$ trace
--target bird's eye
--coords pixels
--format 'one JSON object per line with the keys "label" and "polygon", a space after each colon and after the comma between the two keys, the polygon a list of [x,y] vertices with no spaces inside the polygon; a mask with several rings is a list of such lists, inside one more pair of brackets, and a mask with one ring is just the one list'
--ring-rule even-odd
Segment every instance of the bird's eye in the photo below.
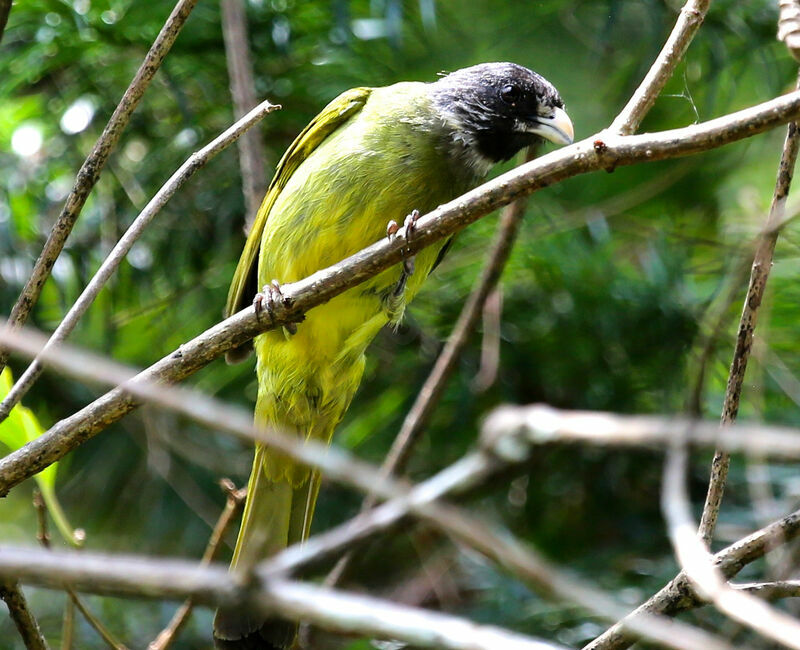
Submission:
{"label": "bird's eye", "polygon": [[502,87],[500,91],[500,96],[503,101],[510,104],[514,104],[520,97],[520,92],[519,87],[509,84]]}

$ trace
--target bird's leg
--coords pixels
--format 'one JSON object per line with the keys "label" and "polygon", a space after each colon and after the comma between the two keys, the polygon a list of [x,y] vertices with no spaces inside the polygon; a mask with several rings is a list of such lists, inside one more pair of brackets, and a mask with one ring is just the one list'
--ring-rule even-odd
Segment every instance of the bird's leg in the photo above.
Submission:
{"label": "bird's leg", "polygon": [[[257,317],[264,311],[267,311],[272,317],[277,300],[282,299],[283,297],[281,286],[278,280],[273,279],[271,283],[263,287],[261,291],[254,296],[253,304]],[[295,334],[298,326],[294,323],[287,323],[282,327],[291,334]]]}
{"label": "bird's leg", "polygon": [[[415,267],[415,256],[406,250],[404,254],[402,265],[401,275],[397,283],[389,296],[387,308],[390,321],[395,322],[399,321],[404,310],[404,293],[408,278],[414,273]],[[405,218],[403,226],[405,227],[404,236],[407,243],[415,231],[416,224],[420,216],[419,211],[415,209]],[[387,235],[391,240],[399,232],[400,227],[395,221],[391,220],[387,226]]]}

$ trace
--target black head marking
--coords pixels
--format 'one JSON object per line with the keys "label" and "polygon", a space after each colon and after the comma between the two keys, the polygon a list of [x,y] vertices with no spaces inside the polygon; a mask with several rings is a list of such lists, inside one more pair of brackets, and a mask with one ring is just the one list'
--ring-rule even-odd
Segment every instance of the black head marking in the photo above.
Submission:
{"label": "black head marking", "polygon": [[461,131],[465,142],[472,142],[481,155],[495,162],[508,159],[524,147],[544,138],[561,143],[571,141],[571,123],[568,129],[569,133],[552,128],[548,130],[545,123],[552,122],[554,116],[563,116],[558,124],[564,125],[563,101],[554,87],[540,75],[522,66],[512,63],[488,63],[465,68],[452,73],[431,84],[431,95],[437,108]]}

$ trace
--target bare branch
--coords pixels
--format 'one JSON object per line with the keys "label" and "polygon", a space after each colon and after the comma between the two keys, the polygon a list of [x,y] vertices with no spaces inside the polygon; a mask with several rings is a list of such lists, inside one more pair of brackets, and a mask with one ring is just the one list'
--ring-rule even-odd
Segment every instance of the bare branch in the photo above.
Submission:
{"label": "bare branch", "polygon": [[[380,469],[387,476],[401,473],[413,447],[440,399],[446,385],[466,344],[480,317],[481,310],[488,296],[499,280],[517,235],[520,223],[527,205],[527,199],[518,199],[506,207],[502,214],[493,245],[480,276],[465,303],[449,338],[405,418],[401,427]],[[345,572],[353,555],[348,553],[339,560],[326,579],[326,586],[334,587]],[[360,507],[362,512],[374,507],[378,499],[369,494]],[[526,163],[535,158],[535,150],[529,149],[526,153]]]}
{"label": "bare branch", "polygon": [[[256,105],[256,98],[244,0],[221,0],[220,4],[223,36],[235,118],[240,118]],[[246,220],[245,232],[249,231],[267,187],[265,155],[260,133],[258,127],[243,136],[237,143],[245,202]]]}
{"label": "bare branch", "polygon": [[694,36],[702,24],[711,0],[688,0],[681,10],[677,21],[664,46],[642,82],[610,127],[611,131],[625,135],[634,133],[680,62]]}
{"label": "bare branch", "polygon": [[14,580],[0,580],[0,599],[6,603],[11,617],[24,643],[27,650],[48,650],[48,646],[39,628],[38,623],[28,608],[27,603],[18,581]]}
{"label": "bare branch", "polygon": [[[754,256],[748,289],[745,298],[727,384],[720,423],[724,428],[736,420],[744,377],[749,359],[759,308],[761,304],[772,263],[774,251],[781,224],[784,220],[785,206],[800,145],[800,137],[797,124],[792,122],[788,126],[781,157],[772,201],[760,241]],[[719,450],[714,453],[708,489],[698,532],[705,544],[710,547],[722,500],[730,462],[728,454]],[[798,76],[798,88],[800,88],[800,76]]]}
{"label": "bare branch", "polygon": [[[514,244],[527,204],[527,200],[517,200],[506,207],[502,214],[495,238],[486,263],[462,310],[446,344],[408,413],[381,469],[389,475],[402,472],[411,449],[435,408],[465,346],[480,317],[484,303],[499,280]],[[533,152],[529,152],[527,162],[533,159]]]}
{"label": "bare branch", "polygon": [[[407,242],[403,228],[392,240],[384,239],[342,261],[295,283],[282,285],[283,301],[276,301],[269,319],[261,319],[252,307],[243,310],[190,341],[140,374],[136,381],[176,382],[182,380],[225,352],[244,343],[260,332],[301,319],[303,313],[401,261],[404,256],[452,234],[492,211],[520,197],[579,173],[692,154],[757,134],[800,116],[800,92],[794,92],[751,108],[697,125],[658,133],[633,136],[606,135],[605,139],[591,138],[551,153],[504,174],[423,216],[416,222],[414,238]],[[21,481],[54,462],[138,406],[137,400],[117,388],[67,419],[61,421],[40,437],[0,461],[0,496]]]}
{"label": "bare branch", "polygon": [[[182,185],[197,171],[202,168],[214,157],[267,115],[281,107],[266,100],[232,125],[203,148],[193,153],[171,176],[132,223],[111,251],[54,332],[44,349],[67,338],[136,242],[150,223]],[[42,372],[43,366],[39,359],[35,359],[18,379],[0,405],[0,422],[7,418],[12,409],[22,398]]]}
{"label": "bare branch", "polygon": [[498,647],[519,650],[564,650],[563,646],[542,642],[493,627],[478,625],[456,617],[393,604],[373,598],[325,589],[293,581],[269,580],[248,587],[238,584],[234,575],[218,564],[204,567],[182,560],[156,560],[133,556],[44,552],[27,549],[4,547],[0,556],[0,573],[7,576],[17,576],[30,583],[55,588],[66,583],[78,590],[93,593],[166,599],[181,599],[188,596],[196,602],[211,606],[247,606],[266,614],[277,614],[293,620],[303,619],[328,629],[397,639],[417,646],[447,648],[454,650],[490,650]]}
{"label": "bare branch", "polygon": [[696,522],[693,520],[686,482],[687,464],[687,449],[681,431],[671,443],[664,469],[664,482],[662,494],[662,508],[668,527],[669,536],[681,567],[700,597],[713,603],[720,611],[764,636],[791,648],[800,649],[800,621],[772,607],[763,601],[743,591],[738,591],[729,587],[722,573],[714,564],[713,559],[703,541],[696,533]]}
{"label": "bare branch", "polygon": [[[89,194],[98,180],[101,172],[136,107],[198,0],[178,0],[139,68],[89,155],[78,172],[75,183],[34,267],[32,272],[11,312],[9,320],[12,327],[21,327],[38,299],[43,286],[71,231]],[[0,348],[0,371],[5,365],[8,355]]]}

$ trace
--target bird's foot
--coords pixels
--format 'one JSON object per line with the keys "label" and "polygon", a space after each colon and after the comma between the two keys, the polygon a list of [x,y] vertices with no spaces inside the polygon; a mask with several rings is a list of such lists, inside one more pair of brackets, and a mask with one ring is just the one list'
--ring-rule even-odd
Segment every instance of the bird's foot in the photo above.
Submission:
{"label": "bird's foot", "polygon": [[[408,278],[414,273],[415,267],[415,256],[410,254],[405,250],[402,266],[401,276],[392,294],[397,297],[403,295]],[[410,240],[415,230],[417,222],[420,218],[420,214],[418,210],[414,209],[405,219],[403,224],[404,230],[404,237],[407,243]],[[387,224],[387,237],[392,240],[400,230],[400,226],[393,220]]]}
{"label": "bird's foot", "polygon": [[[257,317],[264,311],[268,312],[272,318],[277,302],[284,299],[281,286],[278,280],[273,279],[271,283],[263,287],[261,292],[257,293],[254,297],[253,304]],[[287,323],[282,326],[291,334],[295,334],[297,330],[297,323]]]}

